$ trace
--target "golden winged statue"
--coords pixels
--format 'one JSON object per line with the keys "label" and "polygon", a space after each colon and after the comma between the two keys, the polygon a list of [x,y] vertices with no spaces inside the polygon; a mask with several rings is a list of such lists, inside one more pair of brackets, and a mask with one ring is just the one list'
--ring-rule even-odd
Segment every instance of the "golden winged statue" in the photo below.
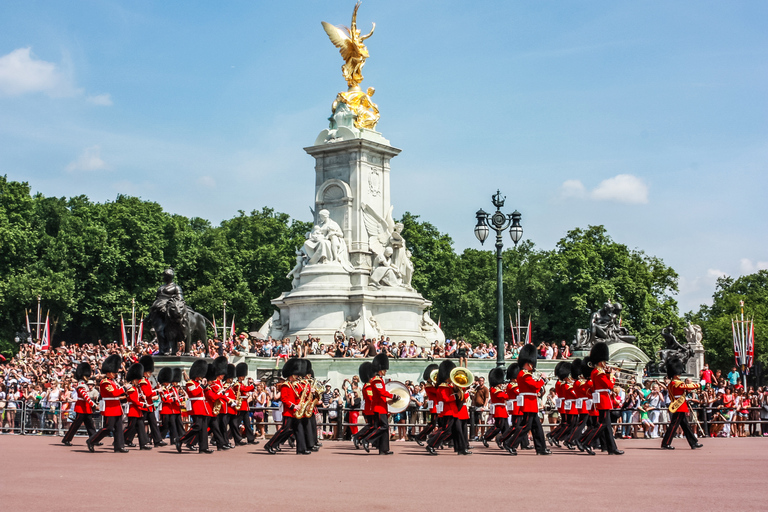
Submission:
{"label": "golden winged statue", "polygon": [[362,69],[366,60],[369,56],[368,51],[363,42],[372,35],[375,29],[375,23],[373,23],[373,29],[366,35],[361,37],[360,32],[357,28],[356,19],[357,12],[360,6],[360,2],[357,2],[353,12],[351,24],[351,28],[341,27],[337,27],[326,22],[321,22],[324,29],[333,44],[338,48],[345,63],[342,67],[342,72],[350,91],[360,91],[359,84],[363,81]]}

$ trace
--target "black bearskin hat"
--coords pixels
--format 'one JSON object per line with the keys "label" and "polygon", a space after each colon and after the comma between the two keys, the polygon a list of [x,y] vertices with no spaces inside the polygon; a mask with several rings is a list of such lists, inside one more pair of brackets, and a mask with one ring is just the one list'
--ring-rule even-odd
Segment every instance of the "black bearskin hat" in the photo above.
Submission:
{"label": "black bearskin hat", "polygon": [[234,364],[228,364],[227,367],[226,378],[227,380],[236,378],[236,369]]}
{"label": "black bearskin hat", "polygon": [[308,374],[312,375],[312,377],[314,377],[314,373],[311,361],[308,359],[303,359],[304,363],[306,366],[306,371],[305,375],[309,375]]}
{"label": "black bearskin hat", "polygon": [[76,380],[85,380],[89,378],[92,374],[92,369],[89,363],[85,362],[81,362],[77,367],[75,371],[75,376]]}
{"label": "black bearskin hat", "polygon": [[246,377],[248,374],[248,367],[247,363],[243,362],[236,365],[236,377]]}
{"label": "black bearskin hat", "polygon": [[169,367],[162,367],[158,373],[157,378],[157,382],[160,384],[166,384],[172,382],[173,373],[173,369]]}
{"label": "black bearskin hat", "polygon": [[228,358],[225,356],[219,356],[213,360],[214,374],[217,377],[222,375],[225,376],[227,375]]}
{"label": "black bearskin hat", "polygon": [[584,363],[582,359],[577,358],[572,361],[570,374],[572,379],[577,380],[581,374],[581,368]]}
{"label": "black bearskin hat", "polygon": [[589,356],[588,356],[583,359],[581,369],[580,367],[581,375],[587,380],[591,379],[592,371],[594,367]]}
{"label": "black bearskin hat", "polygon": [[374,357],[372,362],[373,368],[374,373],[377,373],[382,370],[389,370],[389,361],[387,355],[384,353],[379,353]]}
{"label": "black bearskin hat", "polygon": [[505,372],[503,368],[498,367],[490,370],[488,377],[489,386],[493,387],[497,386],[503,383],[505,378]]}
{"label": "black bearskin hat", "polygon": [[369,382],[373,376],[373,367],[371,362],[365,362],[362,363],[359,367],[359,372],[358,372],[361,382],[365,384]]}
{"label": "black bearskin hat", "polygon": [[121,367],[122,359],[119,355],[114,354],[107,357],[102,364],[101,369],[101,373],[118,373]]}
{"label": "black bearskin hat", "polygon": [[667,376],[671,379],[684,373],[685,369],[682,361],[676,356],[673,356],[666,360],[666,372]]}
{"label": "black bearskin hat", "polygon": [[295,358],[291,358],[286,361],[281,371],[282,377],[286,379],[292,375],[296,375],[297,373],[296,371],[299,365],[299,359]]}
{"label": "black bearskin hat", "polygon": [[440,384],[449,381],[451,372],[456,366],[454,362],[450,360],[444,360],[440,365],[438,370],[437,383]]}
{"label": "black bearskin hat", "polygon": [[182,379],[182,369],[180,368],[173,368],[172,373],[172,382],[175,383],[180,383]]}
{"label": "black bearskin hat", "polygon": [[565,361],[561,361],[555,368],[555,374],[559,380],[564,381],[570,376],[571,372],[571,368],[572,366],[570,362]]}
{"label": "black bearskin hat", "polygon": [[145,372],[150,372],[150,373],[154,372],[154,363],[153,358],[150,354],[140,357],[139,362],[143,367]]}
{"label": "black bearskin hat", "polygon": [[610,351],[608,345],[604,342],[597,342],[592,348],[590,352],[589,358],[593,365],[597,366],[596,365],[601,362],[608,361],[610,356]]}
{"label": "black bearskin hat", "polygon": [[139,380],[143,378],[144,368],[141,363],[135,363],[130,366],[126,373],[125,378],[126,382],[131,382],[135,380]]}
{"label": "black bearskin hat", "polygon": [[527,363],[531,365],[532,369],[536,369],[537,359],[537,352],[535,346],[532,344],[525,344],[521,349],[519,353],[518,359],[518,363],[523,370],[524,365]]}
{"label": "black bearskin hat", "polygon": [[517,363],[513,363],[508,366],[506,373],[506,376],[507,380],[516,380],[519,374],[520,370],[520,365]]}
{"label": "black bearskin hat", "polygon": [[191,380],[205,377],[207,373],[208,367],[208,363],[203,359],[198,359],[193,362],[189,371],[189,376]]}
{"label": "black bearskin hat", "polygon": [[206,371],[205,378],[208,382],[211,382],[216,379],[217,375],[215,371],[214,366],[212,363],[207,363],[207,367]]}
{"label": "black bearskin hat", "polygon": [[431,378],[432,372],[439,369],[438,365],[433,363],[427,366],[423,374],[423,381],[432,383]]}

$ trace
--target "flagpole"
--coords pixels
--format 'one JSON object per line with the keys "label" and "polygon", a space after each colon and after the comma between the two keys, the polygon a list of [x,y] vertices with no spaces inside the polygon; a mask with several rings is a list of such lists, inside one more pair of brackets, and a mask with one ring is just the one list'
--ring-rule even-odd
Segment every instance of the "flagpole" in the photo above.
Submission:
{"label": "flagpole", "polygon": [[41,305],[41,297],[39,294],[37,298],[38,300],[37,313],[36,334],[36,341],[38,341],[39,343],[40,337],[40,321],[41,309],[40,311]]}
{"label": "flagpole", "polygon": [[223,301],[223,316],[222,337],[222,341],[224,341],[226,334],[226,301]]}
{"label": "flagpole", "polygon": [[135,298],[132,298],[132,308],[131,329],[131,347],[134,348],[135,346]]}
{"label": "flagpole", "polygon": [[521,331],[520,327],[521,319],[521,302],[519,299],[517,302],[517,342],[519,343],[521,339]]}

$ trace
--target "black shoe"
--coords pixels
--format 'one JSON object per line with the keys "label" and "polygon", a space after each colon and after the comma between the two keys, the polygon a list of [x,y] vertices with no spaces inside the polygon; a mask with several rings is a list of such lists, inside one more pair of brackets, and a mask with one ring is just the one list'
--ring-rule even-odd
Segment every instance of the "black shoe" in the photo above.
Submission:
{"label": "black shoe", "polygon": [[306,451],[297,452],[297,454],[306,455],[310,455],[312,452],[309,450],[304,450]]}
{"label": "black shoe", "polygon": [[163,447],[168,445],[168,443],[162,440],[154,445],[156,446],[154,447]]}
{"label": "black shoe", "polygon": [[310,448],[310,450],[314,452],[318,452],[320,448],[316,445]]}
{"label": "black shoe", "polygon": [[275,447],[274,446],[274,450],[277,452],[281,452],[282,451],[280,446],[279,445]]}
{"label": "black shoe", "polygon": [[324,445],[320,442],[316,442],[316,446],[321,447]]}
{"label": "black shoe", "polygon": [[670,450],[674,450],[675,448],[674,446],[670,445],[666,445],[662,444],[661,447],[663,449]]}
{"label": "black shoe", "polygon": [[575,443],[574,443],[579,450],[579,451],[584,452],[585,450],[585,446],[578,440],[576,440]]}
{"label": "black shoe", "polygon": [[95,446],[101,446],[104,444],[101,442],[97,442],[99,443],[95,443]]}
{"label": "black shoe", "polygon": [[609,452],[609,454],[614,455],[623,455],[624,453],[624,451],[622,450],[618,450],[617,448],[617,450]]}
{"label": "black shoe", "polygon": [[427,446],[426,449],[429,455],[437,455],[437,453],[435,449],[433,447]]}
{"label": "black shoe", "polygon": [[180,453],[182,452],[182,444],[180,440],[176,440],[175,445],[177,452]]}
{"label": "black shoe", "polygon": [[550,449],[545,448],[545,449],[541,451],[536,451],[537,455],[551,455],[552,453]]}
{"label": "black shoe", "polygon": [[552,438],[552,441],[556,447],[560,448],[561,446],[559,440],[555,438]]}
{"label": "black shoe", "polygon": [[526,450],[530,450],[534,449],[534,446],[528,445],[524,446],[523,446],[520,448]]}
{"label": "black shoe", "polygon": [[117,453],[127,453],[130,451],[126,448],[121,448],[119,449],[115,449],[114,452]]}
{"label": "black shoe", "polygon": [[197,451],[197,448],[191,444],[188,444],[186,445],[187,449],[188,449],[192,451]]}
{"label": "black shoe", "polygon": [[267,444],[267,445],[264,446],[265,451],[268,453],[273,455],[277,453],[276,452],[273,447]]}
{"label": "black shoe", "polygon": [[497,436],[496,441],[496,443],[499,449],[503,449],[502,442],[501,436]]}
{"label": "black shoe", "polygon": [[467,450],[462,450],[458,452],[458,455],[470,455],[474,452]]}
{"label": "black shoe", "polygon": [[584,448],[584,450],[587,454],[592,455],[596,455],[595,453],[590,446],[586,445],[582,445]]}
{"label": "black shoe", "polygon": [[292,439],[289,440],[289,445],[291,448],[295,448],[295,441]]}
{"label": "black shoe", "polygon": [[510,455],[517,455],[517,451],[515,448],[507,446],[505,446],[505,448]]}
{"label": "black shoe", "polygon": [[489,445],[486,439],[483,436],[482,441],[482,443],[485,448],[489,448]]}
{"label": "black shoe", "polygon": [[231,449],[228,444],[224,446],[220,447],[217,447],[217,451],[225,451]]}
{"label": "black shoe", "polygon": [[212,454],[213,452],[213,450],[209,448],[204,450],[199,450],[199,453],[206,454]]}
{"label": "black shoe", "polygon": [[703,444],[697,442],[697,443],[691,446],[691,449],[695,449],[702,448],[703,446]]}
{"label": "black shoe", "polygon": [[416,441],[418,445],[423,447],[424,445],[424,441],[422,439],[416,438]]}
{"label": "black shoe", "polygon": [[550,434],[547,434],[546,437],[547,442],[551,445],[549,446],[554,446],[554,443]]}
{"label": "black shoe", "polygon": [[138,446],[134,443],[132,442],[130,443],[126,443],[125,446],[131,448]]}
{"label": "black shoe", "polygon": [[382,451],[384,452],[379,452],[379,455],[391,455],[395,452],[391,451]]}
{"label": "black shoe", "polygon": [[367,440],[363,440],[362,443],[363,449],[367,452],[365,453],[370,453],[370,448],[369,443]]}
{"label": "black shoe", "polygon": [[94,446],[90,439],[87,439],[86,442],[87,447],[90,452],[92,453],[96,450],[94,450]]}
{"label": "black shoe", "polygon": [[152,446],[148,444],[140,447],[140,450],[152,450]]}
{"label": "black shoe", "polygon": [[248,441],[244,439],[242,439],[236,444],[241,445],[247,445],[248,443]]}
{"label": "black shoe", "polygon": [[62,444],[66,446],[72,446],[72,443],[69,441],[62,441]]}
{"label": "black shoe", "polygon": [[356,448],[354,449],[359,449],[359,442],[357,437],[356,436],[352,436],[353,446]]}

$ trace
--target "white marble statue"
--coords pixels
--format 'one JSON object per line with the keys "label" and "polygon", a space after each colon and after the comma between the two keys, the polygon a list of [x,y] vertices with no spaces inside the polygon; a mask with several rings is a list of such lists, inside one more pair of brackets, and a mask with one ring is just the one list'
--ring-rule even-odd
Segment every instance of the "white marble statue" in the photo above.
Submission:
{"label": "white marble statue", "polygon": [[335,262],[341,265],[347,272],[351,272],[353,268],[349,260],[348,252],[343,233],[338,223],[331,219],[329,210],[323,209],[318,212],[319,222],[308,235],[301,252],[304,256],[304,264],[309,265]]}
{"label": "white marble statue", "polygon": [[401,286],[411,290],[411,280],[413,273],[413,265],[410,258],[411,253],[407,250],[405,240],[402,235],[403,224],[394,222],[392,215],[392,206],[387,213],[386,218],[382,218],[373,208],[366,204],[362,204],[361,209],[364,221],[369,238],[369,245],[373,258],[371,281],[374,286]]}
{"label": "white marble statue", "polygon": [[686,339],[689,345],[701,344],[703,338],[701,326],[693,324],[689,321],[688,325],[684,329]]}

